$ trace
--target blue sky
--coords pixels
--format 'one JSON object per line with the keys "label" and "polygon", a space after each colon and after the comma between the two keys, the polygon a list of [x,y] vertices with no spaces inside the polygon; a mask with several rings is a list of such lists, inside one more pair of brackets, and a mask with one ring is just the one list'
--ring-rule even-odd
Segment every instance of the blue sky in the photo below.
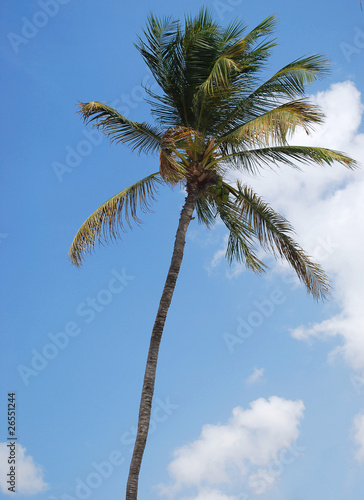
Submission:
{"label": "blue sky", "polygon": [[[153,213],[142,216],[144,225],[127,233],[119,244],[98,248],[79,271],[68,262],[68,249],[79,226],[100,204],[136,180],[156,170],[157,159],[133,154],[125,147],[111,145],[84,125],[76,113],[78,101],[105,100],[136,121],[150,118],[141,84],[153,82],[133,44],[145,23],[148,12],[180,18],[187,12],[196,13],[200,5],[188,0],[184,3],[55,0],[1,3],[1,11],[2,105],[2,139],[0,250],[2,264],[0,416],[0,498],[7,498],[7,392],[16,391],[19,476],[16,496],[50,500],[122,498],[124,494],[149,338],[170,259],[183,193],[162,188]],[[337,166],[323,171],[310,166],[300,173],[283,169],[277,174],[270,172],[248,181],[295,225],[298,240],[328,271],[335,291],[331,300],[317,305],[296,282],[286,267],[266,258],[272,269],[262,278],[224,262],[225,232],[220,224],[210,232],[193,221],[188,232],[185,257],[165,329],[158,368],[151,431],[140,475],[140,499],[251,500],[362,499],[364,455],[364,331],[363,294],[364,266],[359,257],[364,240],[364,174]],[[363,164],[363,87],[364,25],[360,2],[304,2],[222,0],[204,2],[222,25],[237,17],[253,27],[273,12],[278,15],[277,45],[265,76],[304,54],[324,53],[331,59],[331,75],[307,90],[326,113],[328,121],[308,139],[298,133],[294,140],[343,150]]]}

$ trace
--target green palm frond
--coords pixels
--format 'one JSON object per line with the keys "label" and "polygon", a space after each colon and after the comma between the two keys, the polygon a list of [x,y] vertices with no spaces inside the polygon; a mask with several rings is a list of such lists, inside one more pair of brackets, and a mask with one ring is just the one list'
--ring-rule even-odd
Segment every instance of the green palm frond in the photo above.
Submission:
{"label": "green palm frond", "polygon": [[189,16],[191,15],[186,15],[185,20],[185,31],[188,33],[198,33],[215,25],[211,13],[207,8],[203,6],[200,9],[198,13],[195,17]]}
{"label": "green palm frond", "polygon": [[[168,18],[158,20],[152,16],[149,16],[143,39],[139,38],[136,46],[151,70],[164,95],[159,96],[149,91],[151,97],[152,110],[160,123],[175,126],[179,125],[205,128],[205,123],[213,124],[232,96],[243,87],[248,89],[250,94],[253,90],[254,75],[269,54],[274,42],[259,43],[260,38],[267,38],[271,33],[276,23],[274,16],[270,16],[247,35],[241,36],[246,28],[236,21],[223,30],[215,23],[207,9],[202,9],[196,18],[187,18],[183,30],[180,23]],[[212,95],[217,96],[219,100],[210,107]]]}
{"label": "green palm frond", "polygon": [[217,89],[220,93],[222,88],[234,88],[234,82],[242,76],[246,78],[249,73],[256,70],[259,65],[263,63],[266,58],[269,54],[269,50],[276,45],[273,41],[263,43],[254,47],[261,37],[268,37],[272,32],[277,24],[275,16],[270,16],[261,23],[249,33],[243,37],[240,36],[245,29],[240,23],[234,23],[226,29],[220,38],[220,47],[216,58],[212,63],[212,67],[207,79],[199,88],[211,94]]}
{"label": "green palm frond", "polygon": [[274,32],[274,31],[277,26],[277,18],[275,15],[271,15],[266,18],[253,29],[245,38],[248,48],[253,44],[257,42],[258,39],[262,37],[266,37]]}
{"label": "green palm frond", "polygon": [[139,205],[143,212],[150,211],[151,202],[155,200],[156,190],[157,186],[162,182],[159,177],[159,173],[154,173],[128,187],[111,198],[98,208],[84,223],[78,231],[72,243],[69,254],[70,261],[80,268],[84,257],[87,253],[91,253],[96,243],[108,242],[114,240],[120,236],[120,230],[125,231],[125,221],[130,228],[132,220],[137,223],[141,222],[137,216],[137,208]]}
{"label": "green palm frond", "polygon": [[[222,88],[230,88],[232,81],[232,77],[237,77],[242,72],[246,73],[249,65],[256,58],[257,54],[254,57],[250,51],[252,44],[257,41],[259,37],[270,34],[275,24],[274,16],[270,16],[247,35],[243,37],[240,36],[245,29],[240,23],[234,23],[228,27],[221,37],[216,60],[212,62],[212,68],[207,78],[200,86],[200,90],[213,95],[214,90],[221,91]],[[261,55],[263,46],[261,46],[256,49]],[[265,48],[269,47],[264,44]]]}
{"label": "green palm frond", "polygon": [[302,249],[292,238],[293,228],[285,218],[276,212],[256,194],[255,194],[251,187],[243,186],[239,183],[236,195],[236,204],[246,222],[253,230],[262,247],[273,254],[274,256],[286,259],[308,291],[317,300],[325,298],[329,295],[330,289],[327,279],[321,267],[313,262],[305,253]]}
{"label": "green palm frond", "polygon": [[229,231],[228,243],[226,251],[226,258],[230,264],[235,261],[242,263],[249,269],[259,274],[265,271],[266,266],[256,255],[256,250],[253,243],[255,234],[252,227],[239,212],[236,206],[230,202],[225,203],[220,203],[218,206],[218,212],[221,219]]}
{"label": "green palm frond", "polygon": [[242,39],[244,34],[247,29],[247,25],[241,21],[236,19],[229,23],[229,24],[223,31],[222,41],[225,47],[230,44],[235,45],[236,41]]}
{"label": "green palm frond", "polygon": [[[269,37],[273,32],[277,25],[277,20],[275,15],[271,15],[264,20],[249,33],[245,36],[244,40],[245,50],[242,54],[241,61],[242,69],[240,74],[238,77],[253,79],[253,81],[257,81],[257,73],[265,63],[267,59],[271,54],[271,49],[277,45],[275,40],[270,40]],[[259,42],[262,37],[263,41]]]}
{"label": "green palm frond", "polygon": [[176,38],[180,29],[180,23],[168,17],[160,19],[155,18],[153,14],[149,14],[147,22],[147,27],[143,32],[145,41],[140,36],[135,46],[152,72],[154,78],[164,91],[168,86],[169,66],[170,57],[173,47],[176,43]]}
{"label": "green palm frond", "polygon": [[287,136],[292,134],[295,130],[297,126],[301,126],[308,134],[311,128],[313,123],[321,123],[323,116],[315,105],[311,104],[302,99],[283,104],[237,127],[227,134],[221,137],[217,143],[245,143],[253,145],[260,144],[268,145],[270,143],[282,145],[286,143]]}
{"label": "green palm frond", "polygon": [[[221,123],[221,117],[226,115],[228,109],[236,108],[235,98],[243,92],[248,93],[253,91],[257,72],[270,53],[270,49],[276,44],[271,41],[258,44],[259,37],[266,37],[271,34],[276,22],[274,16],[270,16],[247,35],[241,36],[246,28],[240,23],[234,22],[216,38],[214,48],[206,52],[207,61],[204,67],[208,69],[204,80],[200,81],[193,101],[194,105],[194,115],[198,117],[197,126],[202,130],[206,130],[213,124]],[[202,59],[199,54],[199,61]]]}
{"label": "green palm frond", "polygon": [[[239,64],[234,61],[234,55],[226,53],[220,56],[217,60],[213,66],[212,70],[207,79],[200,87],[200,90],[209,94],[214,94],[214,89],[218,89],[220,91],[224,88],[228,88],[230,85],[230,78],[232,73],[238,73],[241,69]],[[232,51],[228,49],[228,53]],[[243,45],[243,40],[240,44]]]}
{"label": "green palm frond", "polygon": [[[159,21],[152,16],[148,17],[147,28],[144,32],[144,41],[140,37],[136,46],[151,70],[164,95],[160,96],[150,93],[153,100],[153,111],[158,117],[160,122],[164,124],[163,115],[171,126],[185,125],[190,126],[194,121],[193,107],[192,105],[195,89],[205,80],[210,68],[211,54],[214,54],[215,47],[219,31],[217,25],[212,22],[211,16],[207,9],[202,9],[196,18],[186,18],[185,25],[183,31],[180,23],[169,18]],[[162,108],[163,114],[159,113]]]}
{"label": "green palm frond", "polygon": [[298,59],[287,65],[281,69],[270,78],[247,95],[238,93],[234,100],[234,105],[230,107],[225,107],[226,111],[222,113],[224,119],[219,121],[219,127],[216,133],[221,134],[227,134],[238,126],[259,116],[286,102],[289,99],[295,99],[300,96],[304,95],[306,85],[314,82],[314,81],[327,75],[329,71],[329,65],[327,59],[320,55],[312,56]]}
{"label": "green palm frond", "polygon": [[95,122],[93,125],[102,130],[111,140],[112,142],[129,144],[133,150],[146,153],[155,152],[160,148],[161,133],[158,129],[144,122],[140,123],[129,120],[123,116],[116,110],[100,102],[79,103],[80,108],[79,112],[87,123]]}
{"label": "green palm frond", "polygon": [[196,205],[196,211],[199,223],[206,225],[209,229],[216,221],[217,209],[216,205],[211,198],[204,193],[202,193],[197,200]]}
{"label": "green palm frond", "polygon": [[188,122],[185,111],[182,107],[185,119],[181,119],[180,110],[176,105],[176,101],[173,97],[166,95],[161,96],[153,92],[152,92],[150,88],[145,88],[146,93],[151,97],[146,99],[146,101],[151,107],[151,112],[154,117],[159,124],[166,128],[180,126],[185,126]]}
{"label": "green palm frond", "polygon": [[251,173],[256,173],[264,166],[271,168],[280,164],[284,164],[296,169],[300,169],[296,162],[305,164],[332,165],[336,162],[341,164],[350,169],[354,169],[358,166],[357,162],[346,155],[344,153],[323,148],[304,146],[291,146],[277,146],[239,151],[235,151],[220,158],[221,161],[233,161],[236,168],[245,170]]}
{"label": "green palm frond", "polygon": [[253,95],[270,96],[279,94],[291,97],[301,94],[304,94],[306,85],[311,84],[317,80],[328,76],[330,71],[329,60],[321,54],[314,55],[297,59],[282,68],[269,79],[254,91]]}

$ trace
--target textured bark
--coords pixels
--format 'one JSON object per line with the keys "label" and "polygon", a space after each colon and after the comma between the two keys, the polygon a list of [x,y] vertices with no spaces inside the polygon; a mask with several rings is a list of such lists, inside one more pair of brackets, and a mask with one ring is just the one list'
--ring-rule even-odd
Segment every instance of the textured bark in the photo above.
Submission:
{"label": "textured bark", "polygon": [[170,266],[161,298],[151,337],[140,404],[137,434],[132,458],[129,473],[126,492],[126,500],[137,500],[138,484],[139,473],[148,433],[149,427],[157,364],[160,343],[168,310],[171,302],[177,279],[182,261],[185,243],[185,236],[195,207],[198,194],[198,188],[193,185],[188,187],[188,194],[181,212],[179,223],[176,235],[173,253]]}

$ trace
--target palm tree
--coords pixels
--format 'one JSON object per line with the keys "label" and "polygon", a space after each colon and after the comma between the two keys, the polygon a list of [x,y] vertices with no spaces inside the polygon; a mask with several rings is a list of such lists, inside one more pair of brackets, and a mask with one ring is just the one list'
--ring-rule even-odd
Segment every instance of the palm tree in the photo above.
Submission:
{"label": "palm tree", "polygon": [[[195,18],[186,17],[184,25],[170,18],[158,19],[150,15],[142,38],[138,38],[136,46],[160,87],[160,96],[147,89],[155,124],[134,122],[124,117],[116,110],[100,102],[81,103],[79,111],[85,120],[102,130],[113,142],[126,144],[138,152],[159,154],[159,170],[123,190],[104,203],[86,220],[77,233],[70,250],[70,258],[73,264],[80,266],[86,254],[93,250],[96,242],[101,243],[116,239],[125,226],[139,221],[136,208],[148,211],[160,185],[181,186],[187,194],[181,212],[170,266],[152,332],[142,391],[137,434],[128,478],[126,500],[136,500],[139,472],[148,434],[159,347],[165,322],[183,257],[186,232],[195,210],[200,223],[210,228],[219,217],[227,227],[229,234],[226,255],[228,261],[240,261],[257,274],[263,272],[267,267],[257,256],[254,243],[258,242],[264,249],[288,261],[309,293],[317,300],[327,297],[330,288],[324,273],[292,238],[292,227],[284,217],[276,212],[247,185],[244,178],[267,166],[272,168],[282,165],[298,168],[296,163],[330,165],[337,162],[349,168],[355,168],[355,162],[343,153],[322,148],[293,146],[288,144],[288,137],[300,126],[308,133],[313,125],[322,122],[323,114],[304,97],[305,85],[328,73],[327,60],[318,55],[298,59],[285,66],[263,83],[260,79],[261,71],[275,44],[270,36],[276,24],[275,16],[270,16],[248,33],[242,24],[236,20],[224,28],[216,24],[207,10],[203,8]],[[231,168],[240,172],[243,180],[233,185],[226,180]]]}

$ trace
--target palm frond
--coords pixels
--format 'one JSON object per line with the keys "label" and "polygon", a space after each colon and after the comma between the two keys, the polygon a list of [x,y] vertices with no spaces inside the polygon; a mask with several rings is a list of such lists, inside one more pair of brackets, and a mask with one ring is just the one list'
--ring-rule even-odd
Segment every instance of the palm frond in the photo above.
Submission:
{"label": "palm frond", "polygon": [[202,192],[197,200],[196,205],[196,211],[199,223],[206,225],[206,227],[211,228],[215,222],[217,213],[217,208],[212,199],[208,199],[211,198]]}
{"label": "palm frond", "polygon": [[160,162],[159,160],[160,168],[160,175],[164,181],[172,186],[184,180],[187,172],[186,168],[180,161],[176,161],[172,151],[162,148],[160,152]]}
{"label": "palm frond", "polygon": [[251,187],[243,186],[239,183],[236,195],[236,204],[240,211],[242,216],[253,229],[255,234],[263,248],[277,257],[286,259],[308,291],[317,300],[326,298],[330,292],[330,287],[325,274],[319,265],[314,263],[296,242],[292,238],[293,228],[285,218],[276,212],[256,194],[255,194]]}
{"label": "palm frond", "polygon": [[219,52],[215,61],[213,61],[211,71],[207,78],[200,86],[200,91],[204,91],[210,94],[214,94],[214,89],[220,92],[222,88],[229,88],[232,82],[230,78],[234,75],[235,77],[243,71],[251,60],[250,48],[253,42],[257,40],[263,33],[266,35],[271,32],[274,23],[272,23],[273,17],[267,19],[245,37],[240,37],[246,28],[239,23],[235,22],[230,25],[222,35],[219,46]]}
{"label": "palm frond", "polygon": [[252,95],[248,97],[248,101],[259,96],[273,97],[286,96],[290,98],[304,94],[306,85],[311,84],[317,80],[327,76],[330,71],[329,60],[322,55],[319,54],[297,59],[282,68],[269,79],[255,90]]}
{"label": "palm frond", "polygon": [[120,230],[125,231],[125,221],[130,228],[132,220],[137,223],[141,222],[137,216],[137,208],[139,205],[143,212],[150,211],[151,202],[155,200],[156,189],[158,185],[162,183],[158,173],[154,173],[143,179],[138,181],[117,194],[111,198],[102,205],[86,220],[78,231],[72,243],[69,254],[70,261],[77,266],[80,267],[86,254],[92,252],[96,242],[103,243],[107,243],[111,240],[114,240],[120,236]]}
{"label": "palm frond", "polygon": [[[161,96],[150,90],[150,88],[145,88],[146,94],[151,97],[146,99],[146,102],[150,105],[152,114],[160,125],[164,128],[173,128],[179,126],[185,126],[188,121],[183,106],[180,108],[180,102],[172,95],[165,94]],[[181,116],[181,109],[183,114]]]}
{"label": "palm frond", "polygon": [[219,127],[216,133],[221,134],[226,134],[241,124],[257,117],[275,108],[277,105],[284,104],[287,99],[294,99],[304,95],[306,85],[312,83],[316,80],[325,76],[329,73],[329,65],[328,60],[321,55],[315,55],[298,59],[282,68],[269,79],[248,94],[239,94],[234,100],[234,105],[230,108],[226,106],[226,112],[222,114],[225,118],[219,122]]}
{"label": "palm frond", "polygon": [[[271,15],[265,19],[249,33],[239,43],[232,47],[233,53],[237,54],[235,49],[239,49],[239,45],[245,49],[240,52],[239,63],[240,61],[241,70],[236,76],[235,80],[238,84],[238,88],[245,91],[251,87],[251,82],[257,81],[257,73],[265,63],[267,58],[271,55],[271,49],[276,46],[275,40],[269,38],[274,31],[277,25],[277,20],[275,15]],[[263,38],[260,42],[258,41]]]}
{"label": "palm frond", "polygon": [[245,38],[248,47],[257,42],[258,38],[265,37],[273,33],[277,26],[277,18],[275,15],[271,15],[266,18],[253,29]]}
{"label": "palm frond", "polygon": [[200,8],[198,14],[194,17],[187,15],[185,17],[185,33],[189,34],[193,34],[201,32],[207,29],[213,28],[214,29],[216,25],[213,20],[211,13],[207,7],[204,6]]}
{"label": "palm frond", "polygon": [[204,83],[200,86],[200,90],[209,94],[214,95],[214,89],[218,89],[219,93],[224,88],[228,88],[230,85],[230,77],[232,73],[236,73],[240,71],[240,66],[234,60],[233,54],[222,54],[217,60],[214,64],[210,74]]}
{"label": "palm frond", "polygon": [[[265,39],[272,31],[275,25],[274,16],[270,16],[247,35],[242,36],[246,28],[240,23],[234,22],[223,32],[216,36],[211,48],[206,54],[207,59],[205,65],[205,78],[199,82],[194,99],[195,114],[198,118],[197,125],[201,130],[207,130],[221,122],[221,117],[226,115],[227,111],[235,107],[236,95],[248,94],[254,90],[255,75],[270,53],[270,49],[276,44],[272,41],[268,41],[258,44],[258,39],[264,35]],[[201,62],[200,54],[198,55]]]}
{"label": "palm frond", "polygon": [[236,40],[239,40],[243,38],[243,35],[247,29],[247,25],[243,23],[240,20],[236,19],[229,23],[229,24],[225,29],[223,32],[223,44],[226,45],[231,44],[229,43],[235,44]]}
{"label": "palm frond", "polygon": [[150,14],[147,20],[147,28],[143,31],[145,42],[140,36],[135,46],[142,56],[160,87],[165,90],[168,85],[169,71],[169,63],[172,49],[176,42],[176,39],[180,29],[180,23],[170,17],[166,17],[159,19]]}
{"label": "palm frond", "polygon": [[280,163],[299,170],[300,168],[297,164],[297,162],[305,164],[332,165],[336,162],[341,164],[350,169],[354,169],[358,166],[357,162],[343,153],[323,148],[304,146],[276,146],[239,151],[234,150],[231,154],[226,154],[220,158],[220,161],[232,161],[232,165],[239,169],[242,169],[252,173],[256,173],[264,166],[271,168],[278,167]]}
{"label": "palm frond", "polygon": [[267,145],[270,143],[281,145],[286,143],[287,136],[293,134],[297,126],[300,126],[308,133],[314,123],[321,123],[323,116],[315,105],[310,104],[305,100],[301,99],[284,104],[273,109],[239,126],[220,138],[217,144],[226,142],[236,144],[241,143]]}
{"label": "palm frond", "polygon": [[100,129],[110,138],[111,142],[130,144],[132,150],[137,150],[144,153],[155,152],[160,148],[161,131],[145,122],[141,123],[131,121],[123,116],[116,110],[100,102],[79,103],[80,108],[79,112],[83,117],[86,123],[96,122],[93,125]]}
{"label": "palm frond", "polygon": [[253,240],[255,235],[252,227],[246,221],[236,209],[236,206],[230,202],[218,204],[218,212],[221,219],[229,231],[228,243],[226,251],[226,258],[230,264],[235,261],[242,263],[249,269],[259,274],[265,271],[266,265],[257,257],[255,247],[254,249]]}

